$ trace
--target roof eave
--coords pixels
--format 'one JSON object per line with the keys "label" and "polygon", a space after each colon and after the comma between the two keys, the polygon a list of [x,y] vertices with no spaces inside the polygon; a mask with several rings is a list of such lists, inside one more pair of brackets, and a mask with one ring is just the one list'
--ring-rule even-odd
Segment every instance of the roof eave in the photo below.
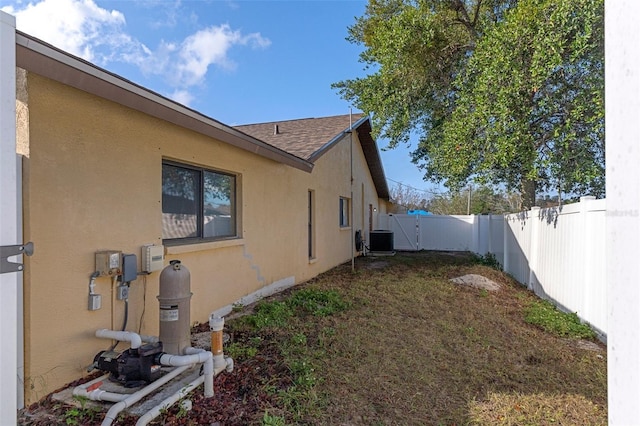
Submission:
{"label": "roof eave", "polygon": [[346,135],[351,133],[355,129],[368,119],[368,116],[363,116],[349,127],[341,132],[321,147],[311,155],[307,160],[314,163],[328,151],[336,144]]}
{"label": "roof eave", "polygon": [[312,171],[314,164],[263,142],[233,128],[125,79],[26,34],[16,31],[16,65],[28,71],[111,101],[218,140],[268,159],[308,172]]}
{"label": "roof eave", "polygon": [[363,151],[372,178],[379,198],[389,201],[390,195],[382,162],[376,142],[373,139],[371,135],[371,124],[369,116],[365,116],[361,121],[356,128]]}
{"label": "roof eave", "polygon": [[390,197],[382,162],[377,146],[371,135],[371,128],[370,117],[365,115],[333,138],[310,156],[308,160],[311,162],[315,162],[348,134],[354,131],[357,131],[366,161],[379,198],[389,201]]}

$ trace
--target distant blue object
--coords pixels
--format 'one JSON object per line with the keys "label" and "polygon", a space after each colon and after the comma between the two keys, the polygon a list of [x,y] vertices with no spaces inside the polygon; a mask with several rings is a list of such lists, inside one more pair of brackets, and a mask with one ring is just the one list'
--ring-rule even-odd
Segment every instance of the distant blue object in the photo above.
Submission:
{"label": "distant blue object", "polygon": [[407,214],[412,215],[424,215],[422,216],[432,215],[432,213],[427,211],[421,210],[409,210],[408,209]]}

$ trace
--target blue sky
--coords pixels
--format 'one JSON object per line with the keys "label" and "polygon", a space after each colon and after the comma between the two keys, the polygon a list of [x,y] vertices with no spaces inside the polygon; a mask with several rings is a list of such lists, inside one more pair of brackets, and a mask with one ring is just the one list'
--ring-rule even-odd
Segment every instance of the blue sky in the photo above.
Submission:
{"label": "blue sky", "polygon": [[[332,83],[365,75],[364,65],[357,60],[362,47],[346,42],[347,28],[365,11],[366,1],[357,0],[337,1],[151,0],[0,0],[0,8],[16,17],[18,29],[30,34],[227,124],[232,125],[344,114],[349,113],[350,105],[331,88]],[[403,147],[381,153],[390,188],[399,182],[421,190],[437,190],[436,185],[422,181],[422,173],[410,161],[408,148]],[[386,141],[380,140],[377,145],[384,148]]]}

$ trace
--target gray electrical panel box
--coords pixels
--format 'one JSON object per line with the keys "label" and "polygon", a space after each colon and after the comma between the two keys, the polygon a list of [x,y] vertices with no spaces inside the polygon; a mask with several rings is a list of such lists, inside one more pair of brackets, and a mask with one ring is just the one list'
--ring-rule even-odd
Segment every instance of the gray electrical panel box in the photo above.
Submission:
{"label": "gray electrical panel box", "polygon": [[99,273],[100,276],[114,276],[122,274],[122,252],[113,250],[103,250],[95,253],[95,271]]}
{"label": "gray electrical panel box", "polygon": [[88,310],[91,311],[99,310],[101,307],[101,295],[99,294],[89,294],[88,303]]}
{"label": "gray electrical panel box", "polygon": [[125,283],[136,280],[137,276],[137,256],[134,254],[123,254],[122,271],[122,277],[121,282]]}
{"label": "gray electrical panel box", "polygon": [[162,270],[164,266],[163,264],[164,258],[164,245],[146,245],[142,247],[142,255],[141,268],[143,272],[150,273],[156,271]]}

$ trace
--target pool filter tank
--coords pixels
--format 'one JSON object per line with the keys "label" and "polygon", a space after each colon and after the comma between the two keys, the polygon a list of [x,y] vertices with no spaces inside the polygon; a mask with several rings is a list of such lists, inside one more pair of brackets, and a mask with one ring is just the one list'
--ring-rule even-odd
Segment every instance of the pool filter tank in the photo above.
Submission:
{"label": "pool filter tank", "polygon": [[162,343],[165,354],[183,355],[186,348],[191,346],[190,323],[190,301],[192,294],[190,290],[190,271],[178,260],[172,260],[169,265],[162,270],[159,280],[159,311],[160,329],[159,339]]}

